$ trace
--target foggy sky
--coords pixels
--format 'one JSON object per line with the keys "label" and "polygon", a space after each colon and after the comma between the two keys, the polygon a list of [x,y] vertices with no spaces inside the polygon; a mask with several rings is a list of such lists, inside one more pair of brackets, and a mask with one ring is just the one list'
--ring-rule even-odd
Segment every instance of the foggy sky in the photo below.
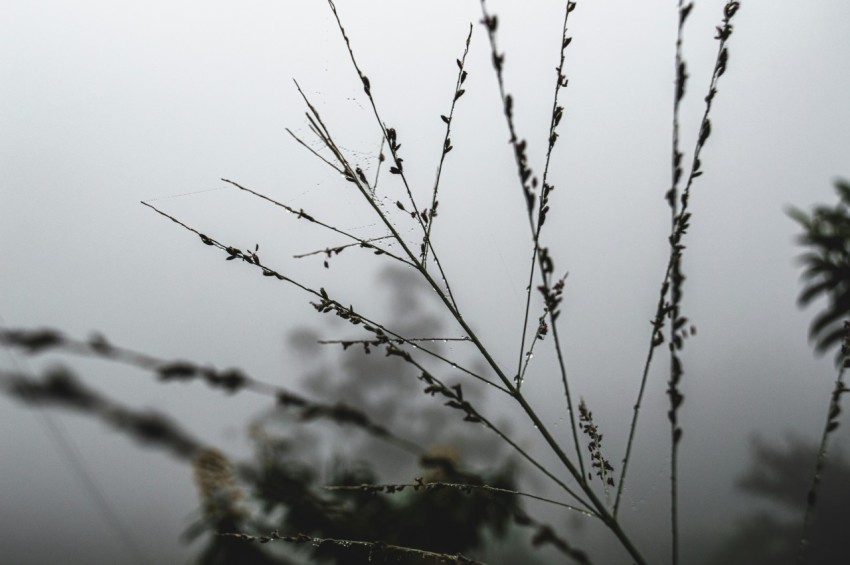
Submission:
{"label": "foggy sky", "polygon": [[[98,330],[120,344],[161,356],[240,367],[267,380],[295,386],[303,372],[285,337],[295,328],[319,323],[306,295],[233,263],[139,203],[143,199],[218,239],[243,248],[254,247],[280,270],[377,316],[388,309],[378,275],[386,259],[352,250],[323,268],[319,257],[296,260],[292,256],[345,242],[219,181],[223,176],[364,236],[380,235],[380,226],[350,185],[292,140],[283,128],[310,137],[295,77],[354,160],[372,177],[381,137],[330,11],[324,2],[6,2],[0,9],[0,237],[0,316],[5,327],[55,327],[80,338]],[[816,310],[798,311],[797,228],[782,209],[834,202],[832,179],[850,176],[850,35],[850,4],[834,0],[811,3],[745,1],[736,20],[729,61],[712,113],[712,130],[691,202],[694,216],[685,254],[685,313],[699,330],[686,346],[681,464],[684,533],[715,528],[748,504],[733,494],[753,434],[777,440],[790,433],[812,441],[821,430],[834,375],[830,360],[812,356],[806,326]],[[669,186],[676,4],[581,0],[571,17],[564,118],[552,163],[553,207],[542,236],[560,274],[569,270],[561,327],[573,386],[595,412],[613,461],[621,458],[666,257],[669,211],[662,197]],[[470,21],[474,26],[465,95],[458,102],[433,238],[465,316],[506,367],[516,364],[531,242],[478,2],[338,1],[338,9],[385,122],[398,130],[406,169],[422,202],[430,195],[457,68]],[[19,563],[60,562],[72,553],[82,562],[128,562],[128,555],[48,436],[40,413],[0,395],[0,553]],[[157,561],[179,561],[191,554],[178,538],[198,504],[188,467],[157,451],[144,450],[87,418],[51,411],[136,541]],[[520,136],[527,138],[532,168],[542,170],[562,14],[561,3],[492,1]],[[228,398],[200,386],[160,385],[138,370],[71,359],[88,383],[128,405],[171,413],[191,432],[237,456],[247,455],[243,426],[267,405],[246,397]],[[628,495],[634,509],[624,520],[641,532],[640,516],[666,513],[666,374],[660,361],[650,383]],[[693,148],[717,45],[713,38],[723,1],[699,1],[686,27],[685,52],[690,78],[682,113],[682,148]],[[524,390],[553,425],[566,415],[549,343],[534,359]],[[399,181],[384,172],[378,189],[389,208],[405,195]],[[50,363],[2,352],[0,367],[36,369]],[[518,414],[515,429],[532,441],[534,429]],[[409,219],[397,213],[394,221],[415,242]],[[845,426],[835,436],[836,445],[850,443]]]}

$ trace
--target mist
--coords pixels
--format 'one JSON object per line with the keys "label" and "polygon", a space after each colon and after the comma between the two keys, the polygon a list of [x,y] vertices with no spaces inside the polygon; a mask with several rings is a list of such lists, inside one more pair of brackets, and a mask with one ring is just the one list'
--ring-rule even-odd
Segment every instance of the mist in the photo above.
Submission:
{"label": "mist", "polygon": [[[140,202],[148,203],[216,240],[257,252],[280,272],[394,327],[464,337],[430,288],[419,289],[408,269],[361,248],[324,253],[348,241],[219,179],[226,178],[365,239],[382,235],[380,222],[352,185],[292,139],[287,129],[319,151],[293,78],[325,120],[341,149],[373,180],[383,139],[330,9],[324,2],[153,2],[130,6],[94,0],[74,3],[44,1],[6,3],[0,21],[0,240],[5,244],[0,279],[0,322],[4,328],[54,328],[81,340],[97,331],[113,343],[159,357],[229,368],[329,401],[345,400],[423,440],[444,424],[434,443],[456,446],[479,471],[504,445],[463,431],[462,417],[421,394],[415,374],[372,354],[318,340],[364,339],[348,324],[317,315],[314,297],[232,260]],[[682,560],[697,564],[766,501],[739,488],[762,446],[814,446],[822,431],[835,375],[832,357],[814,355],[807,328],[820,303],[799,310],[798,228],[784,209],[834,202],[833,179],[850,176],[850,35],[850,4],[833,0],[807,4],[777,0],[769,3],[744,2],[736,18],[728,65],[712,109],[712,131],[691,196],[693,218],[686,239],[683,311],[697,330],[684,347],[679,465]],[[550,164],[551,208],[541,239],[565,283],[559,328],[572,389],[592,410],[614,469],[620,469],[668,253],[671,132],[677,7],[599,1],[580,3],[570,17],[563,118]],[[457,101],[431,238],[463,315],[503,367],[517,366],[533,242],[478,2],[339,2],[337,8],[385,123],[399,131],[406,174],[422,202],[430,198],[461,54],[472,23],[464,96]],[[187,562],[199,551],[180,537],[202,510],[190,464],[162,450],[145,447],[84,413],[30,406],[0,394],[0,555],[9,563]],[[86,385],[132,409],[168,414],[191,436],[239,461],[252,455],[250,425],[269,415],[275,401],[242,393],[230,396],[198,383],[161,383],[137,367],[57,354],[30,357],[6,347],[0,356],[3,371],[37,373],[60,362],[72,367]],[[542,175],[563,17],[561,4],[491,1],[519,136],[528,140],[529,166]],[[669,359],[661,354],[650,374],[621,519],[654,563],[669,560]],[[698,2],[686,25],[683,50],[690,78],[680,113],[686,163],[696,142],[717,46],[714,36],[725,2]],[[572,440],[552,339],[536,348],[522,389],[525,396],[566,445]],[[329,426],[291,434],[296,445],[313,444],[317,461],[337,453],[374,458],[387,480],[410,481],[417,465],[351,436],[348,428]],[[441,367],[538,458],[556,466],[527,417],[499,393]],[[626,563],[627,556],[612,550],[610,533],[565,513],[532,507],[600,563]],[[407,194],[385,161],[376,194],[400,232],[418,247],[417,224],[395,207]],[[529,492],[558,495],[543,475],[523,467],[519,483]],[[476,363],[470,344],[448,342],[441,351]],[[832,435],[831,451],[847,450],[850,438],[844,425]],[[535,293],[529,327],[533,331],[543,303]],[[364,373],[381,377],[364,388]]]}

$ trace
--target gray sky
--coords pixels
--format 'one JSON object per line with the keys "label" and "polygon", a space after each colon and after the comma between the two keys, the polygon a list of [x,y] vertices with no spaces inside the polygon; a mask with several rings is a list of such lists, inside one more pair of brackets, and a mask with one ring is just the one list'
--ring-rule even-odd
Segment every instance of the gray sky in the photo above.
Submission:
{"label": "gray sky", "polygon": [[[284,128],[310,136],[293,79],[297,79],[354,160],[373,175],[380,136],[327,5],[322,2],[3,2],[0,13],[0,239],[4,247],[0,279],[0,316],[8,327],[56,327],[81,338],[96,330],[118,343],[155,354],[243,368],[267,379],[293,384],[302,376],[284,337],[292,328],[316,322],[306,296],[225,261],[186,232],[139,204],[144,199],[223,241],[245,248],[258,242],[265,260],[365,311],[381,312],[380,257],[346,252],[325,271],[319,258],[296,261],[290,256],[345,242],[219,182],[227,177],[360,234],[379,235],[380,227],[345,182],[291,140]],[[687,345],[682,470],[687,485],[701,483],[699,496],[684,494],[686,529],[730,515],[744,503],[706,493],[730,494],[753,432],[774,439],[792,432],[810,440],[820,432],[833,375],[829,360],[813,358],[805,336],[810,313],[797,311],[796,228],[782,208],[833,202],[832,179],[850,175],[850,63],[850,4],[838,0],[745,2],[736,20],[729,65],[712,113],[712,131],[692,200],[694,220],[687,242],[685,311],[700,331]],[[571,16],[563,124],[552,167],[553,207],[543,235],[560,272],[569,271],[562,328],[575,390],[588,400],[606,435],[612,459],[620,459],[663,266],[669,212],[662,197],[668,186],[675,4],[585,0]],[[398,129],[406,168],[422,203],[429,196],[444,131],[439,115],[447,112],[468,24],[475,21],[466,88],[453,124],[453,150],[446,162],[434,239],[463,310],[508,367],[516,361],[530,246],[526,219],[477,2],[339,1],[339,10],[385,122]],[[126,560],[126,553],[48,439],[37,413],[0,396],[0,553],[34,564],[77,553],[83,562]],[[189,469],[158,452],[142,450],[86,418],[50,413],[67,432],[123,521],[132,525],[138,542],[163,556],[187,555],[176,537],[197,504]],[[541,171],[562,15],[560,2],[493,2],[520,134],[528,139],[532,168]],[[157,385],[141,373],[107,365],[73,361],[91,384],[132,406],[173,413],[189,430],[237,455],[246,453],[243,423],[265,405],[245,396],[229,400],[202,388]],[[683,148],[693,147],[716,46],[712,39],[723,1],[699,1],[686,28],[685,51],[691,78],[682,113]],[[663,364],[657,365],[639,438],[646,450],[629,491],[638,518],[664,492],[663,446],[652,439],[666,433]],[[525,391],[554,425],[564,413],[550,353],[537,354]],[[390,206],[403,194],[397,179],[384,176],[378,189]],[[396,215],[399,228],[410,229],[409,219]],[[13,360],[3,351],[0,364],[12,368]]]}

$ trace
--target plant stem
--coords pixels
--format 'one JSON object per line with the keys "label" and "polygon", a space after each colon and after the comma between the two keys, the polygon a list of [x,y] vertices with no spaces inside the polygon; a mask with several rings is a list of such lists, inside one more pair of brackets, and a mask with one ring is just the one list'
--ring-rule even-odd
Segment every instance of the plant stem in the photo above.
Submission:
{"label": "plant stem", "polygon": [[[840,404],[840,396],[850,390],[844,384],[844,373],[850,362],[848,341],[850,341],[850,332],[845,337],[840,368],[831,397],[827,417],[822,434],[818,451],[816,463],[811,485],[807,498],[806,511],[804,517],[801,535],[799,542],[796,563],[802,565],[805,561],[805,555],[808,544],[808,533],[810,528],[819,488],[826,462],[827,449],[830,435],[839,426],[838,417],[841,411]],[[850,325],[845,321],[845,331],[850,331]]]}

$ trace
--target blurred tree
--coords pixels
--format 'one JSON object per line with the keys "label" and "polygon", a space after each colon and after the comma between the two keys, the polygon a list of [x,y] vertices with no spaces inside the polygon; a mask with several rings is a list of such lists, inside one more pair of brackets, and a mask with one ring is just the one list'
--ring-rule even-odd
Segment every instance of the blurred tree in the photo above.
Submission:
{"label": "blurred tree", "polygon": [[[304,327],[290,338],[314,368],[302,376],[306,388],[318,396],[343,400],[392,432],[425,448],[418,458],[360,430],[311,419],[281,406],[259,417],[249,431],[256,456],[234,470],[220,452],[204,451],[194,459],[195,476],[203,504],[202,517],[187,531],[187,540],[205,533],[238,532],[266,536],[273,531],[290,536],[303,534],[312,538],[376,542],[449,554],[473,555],[487,543],[505,538],[515,516],[525,516],[514,495],[487,490],[418,486],[432,484],[485,485],[510,491],[516,490],[516,465],[510,460],[505,444],[480,426],[464,424],[461,417],[421,393],[423,386],[410,364],[371,353],[376,349],[367,342],[341,342],[344,352],[340,358],[319,354],[319,332]],[[212,535],[197,560],[204,565],[231,563],[290,563],[308,549],[308,561],[354,565],[370,563],[424,563],[423,558],[335,543],[271,544],[260,546],[231,538]],[[424,292],[419,277],[398,269],[388,269],[380,275],[394,319],[388,324],[409,336],[439,336],[442,328],[426,302],[431,293]],[[396,493],[394,488],[377,489],[366,487],[350,490],[324,489],[326,485],[357,487],[385,482],[389,473],[390,479],[419,484]],[[526,563],[536,562],[528,547],[514,537],[512,551]],[[235,472],[250,493],[244,496],[235,485]],[[481,403],[484,394],[470,387],[469,396]],[[428,346],[437,350],[444,346],[439,339]],[[473,473],[462,469],[481,467],[487,472]]]}
{"label": "blurred tree", "polygon": [[[716,550],[705,565],[790,565],[796,562],[797,549],[802,529],[802,517],[806,508],[806,493],[810,489],[812,465],[817,456],[817,447],[808,445],[798,440],[789,441],[786,446],[775,446],[756,440],[753,446],[753,458],[750,468],[738,484],[741,491],[760,500],[762,507],[736,522],[733,532]],[[847,527],[850,522],[850,462],[837,454],[829,461],[815,508],[809,539],[810,543],[807,553],[807,562],[819,565],[843,565],[847,563],[846,541]]]}
{"label": "blurred tree", "polygon": [[[717,551],[710,563],[761,565],[780,565],[800,562],[805,557],[806,562],[826,565],[847,563],[845,539],[850,518],[850,465],[839,456],[833,456],[827,461],[828,435],[839,427],[840,397],[849,390],[843,383],[843,374],[848,365],[848,319],[850,315],[850,182],[839,180],[834,183],[840,200],[834,207],[816,206],[809,214],[791,206],[786,212],[804,228],[797,241],[808,250],[802,255],[804,288],[797,301],[804,307],[820,297],[828,299],[826,307],[814,317],[809,333],[819,353],[824,353],[840,344],[836,359],[841,367],[831,399],[827,421],[820,445],[814,448],[795,440],[783,449],[755,442],[753,465],[739,485],[743,491],[769,501],[769,507],[754,513],[740,522],[731,538]],[[812,480],[812,462],[817,462]]]}
{"label": "blurred tree", "polygon": [[800,257],[805,269],[802,276],[805,282],[805,287],[798,300],[802,307],[821,297],[828,297],[829,305],[813,319],[810,329],[810,337],[815,340],[817,352],[824,353],[841,342],[846,333],[841,320],[850,317],[850,182],[840,179],[834,183],[840,200],[834,207],[816,206],[810,215],[793,206],[786,212],[803,227],[804,233],[798,237],[798,242],[809,250]]}
{"label": "blurred tree", "polygon": [[[0,372],[0,390],[22,402],[77,410],[145,444],[167,450],[192,466],[202,508],[183,536],[188,541],[205,539],[196,561],[204,565],[244,564],[257,565],[314,562],[343,564],[376,563],[428,563],[419,555],[394,550],[392,546],[428,551],[437,554],[474,554],[505,538],[514,521],[535,531],[535,544],[559,543],[559,539],[522,511],[515,492],[517,469],[504,442],[476,423],[464,422],[462,415],[425,394],[415,368],[397,358],[371,354],[377,347],[369,342],[342,342],[344,351],[339,359],[317,354],[317,334],[304,330],[293,337],[316,363],[304,376],[315,396],[335,399],[330,405],[312,402],[292,393],[279,393],[277,406],[256,418],[248,431],[255,451],[252,460],[234,465],[224,453],[194,438],[168,416],[131,409],[86,386],[69,368],[50,368],[40,380],[29,374]],[[232,394],[252,381],[238,370],[219,371],[187,362],[168,362],[114,346],[98,335],[86,342],[70,339],[53,330],[0,332],[0,341],[33,354],[57,350],[100,356],[151,370],[163,381],[199,378]],[[421,282],[400,271],[383,272],[397,328],[413,336],[434,336],[442,329],[421,297]],[[295,542],[261,545],[223,534],[245,534],[268,538],[273,531]],[[528,546],[513,536],[507,547],[525,563],[535,563]],[[466,398],[485,401],[484,391],[470,387]],[[442,338],[427,342],[433,351],[445,346]],[[377,485],[386,478],[404,483]]]}

